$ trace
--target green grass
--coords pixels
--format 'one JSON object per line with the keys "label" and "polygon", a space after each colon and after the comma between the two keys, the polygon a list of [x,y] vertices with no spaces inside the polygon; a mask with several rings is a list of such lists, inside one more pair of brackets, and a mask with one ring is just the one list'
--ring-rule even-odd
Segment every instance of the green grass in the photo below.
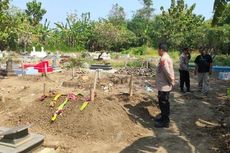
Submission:
{"label": "green grass", "polygon": [[[141,46],[143,47],[132,48],[128,50],[122,51],[122,54],[128,54],[133,55],[137,57],[141,57],[141,58],[145,59],[153,57],[157,57],[159,56],[158,53],[157,49],[151,48],[145,46]],[[169,55],[175,60],[178,60],[179,58],[179,52],[177,51],[169,51]]]}
{"label": "green grass", "polygon": [[179,51],[169,51],[169,54],[172,59],[176,62],[179,61],[180,53]]}
{"label": "green grass", "polygon": [[227,94],[229,101],[230,99],[230,88],[228,88],[227,90]]}
{"label": "green grass", "polygon": [[46,49],[45,50],[51,51],[52,52],[56,52],[58,50],[64,53],[71,53],[80,52],[84,50],[85,50],[85,49],[77,47],[73,48],[75,47],[70,48],[72,47],[62,46],[58,48],[51,46],[52,47],[48,46],[44,48]]}
{"label": "green grass", "polygon": [[224,55],[217,55],[214,60],[214,65],[223,66],[230,66],[230,56]]}
{"label": "green grass", "polygon": [[129,61],[127,63],[127,67],[135,68],[139,68],[142,67],[142,62],[143,64],[142,60],[138,59],[137,60]]}
{"label": "green grass", "polygon": [[127,50],[124,50],[120,53],[124,54],[137,55],[143,55],[146,50],[146,47],[144,46],[140,47],[131,48]]}
{"label": "green grass", "polygon": [[124,60],[111,60],[110,62],[112,66],[112,67],[116,68],[120,68],[125,67],[125,65],[128,67],[134,68],[138,68],[142,67],[142,63],[143,63],[141,59],[136,59],[138,60],[128,60],[130,61]]}
{"label": "green grass", "polygon": [[[119,56],[126,55],[124,54],[129,54],[129,55],[137,58],[139,60],[135,61],[133,60],[128,61],[127,66],[130,67],[141,67],[143,61],[144,61],[150,58],[159,57],[157,49],[148,47],[146,46],[140,46],[142,47],[131,48],[127,50],[123,50],[123,51],[119,53],[111,52],[111,56],[112,60],[109,62],[113,65],[112,66],[116,68],[125,66],[126,60],[124,59],[119,59]],[[215,59],[214,60],[213,65],[224,66],[230,66],[230,56],[228,55],[217,55]],[[174,63],[178,63],[179,62],[180,52],[178,51],[169,51],[169,54],[172,59],[173,59]],[[199,55],[199,52],[198,51],[194,51],[193,53],[192,51],[190,63],[194,63],[195,58]],[[79,51],[75,48],[69,49],[71,48],[63,48],[64,52],[77,52]],[[100,63],[102,62],[98,61],[88,60],[87,62],[90,64]]]}
{"label": "green grass", "polygon": [[198,52],[192,52],[190,62],[193,62],[194,64],[195,58],[200,54]]}
{"label": "green grass", "polygon": [[157,49],[146,47],[143,55],[153,56],[157,57],[155,56],[159,56],[158,53]]}
{"label": "green grass", "polygon": [[125,60],[111,60],[110,63],[112,66],[112,67],[117,68],[121,68],[125,66]]}

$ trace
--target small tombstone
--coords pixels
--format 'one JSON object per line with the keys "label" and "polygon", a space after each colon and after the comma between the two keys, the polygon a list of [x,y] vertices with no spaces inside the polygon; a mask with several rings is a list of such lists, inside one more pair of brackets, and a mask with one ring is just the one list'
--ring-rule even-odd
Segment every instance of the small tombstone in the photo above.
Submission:
{"label": "small tombstone", "polygon": [[44,52],[44,47],[41,47],[41,51]]}
{"label": "small tombstone", "polygon": [[0,58],[3,58],[3,53],[0,49]]}
{"label": "small tombstone", "polygon": [[57,55],[55,55],[52,60],[52,66],[55,70],[57,67]]}
{"label": "small tombstone", "polygon": [[34,46],[31,48],[33,48],[33,52],[37,51],[36,50]]}
{"label": "small tombstone", "polygon": [[6,75],[9,76],[14,76],[15,74],[13,70],[13,63],[12,59],[9,59],[6,63]]}
{"label": "small tombstone", "polygon": [[6,63],[6,69],[7,73],[8,71],[12,71],[13,69],[13,63],[12,59],[9,59]]}

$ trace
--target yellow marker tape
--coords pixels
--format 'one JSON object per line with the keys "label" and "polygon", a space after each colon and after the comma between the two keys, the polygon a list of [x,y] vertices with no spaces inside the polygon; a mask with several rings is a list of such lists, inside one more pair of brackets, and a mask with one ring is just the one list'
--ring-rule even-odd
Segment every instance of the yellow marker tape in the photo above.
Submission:
{"label": "yellow marker tape", "polygon": [[58,110],[62,110],[64,108],[68,101],[68,98],[66,98],[66,99],[58,108]]}
{"label": "yellow marker tape", "polygon": [[57,101],[62,95],[63,94],[57,94],[50,103],[50,107],[54,107]]}
{"label": "yellow marker tape", "polygon": [[59,97],[63,96],[61,95],[63,94],[58,94],[54,97],[53,101],[57,101]]}
{"label": "yellow marker tape", "polygon": [[78,93],[77,96],[85,97],[81,94],[81,93]]}
{"label": "yellow marker tape", "polygon": [[89,102],[84,102],[80,108],[80,111],[82,111],[88,106]]}
{"label": "yellow marker tape", "polygon": [[57,111],[53,116],[51,119],[51,121],[55,121],[56,120],[58,115],[57,112],[59,111],[63,110],[63,109],[67,103],[68,102],[68,98],[66,98],[66,100],[59,106]]}
{"label": "yellow marker tape", "polygon": [[51,121],[55,121],[57,118],[57,114],[53,114],[55,115],[51,118]]}

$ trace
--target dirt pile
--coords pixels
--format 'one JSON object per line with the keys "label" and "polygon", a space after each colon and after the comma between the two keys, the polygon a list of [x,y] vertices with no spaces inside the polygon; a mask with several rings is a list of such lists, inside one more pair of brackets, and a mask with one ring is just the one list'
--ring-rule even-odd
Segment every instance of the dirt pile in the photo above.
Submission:
{"label": "dirt pile", "polygon": [[225,104],[218,108],[218,110],[222,119],[222,127],[215,128],[209,131],[211,135],[215,138],[216,142],[215,141],[216,152],[221,153],[225,153],[230,152],[230,128],[229,121],[230,111],[229,113],[230,106],[228,101],[226,101]]}
{"label": "dirt pile", "polygon": [[215,152],[220,153],[226,153],[230,152],[230,128],[223,128],[225,127],[219,128],[220,127],[216,128],[215,128],[209,131],[212,136],[215,137],[216,142],[215,143],[215,149],[214,147]]}
{"label": "dirt pile", "polygon": [[213,150],[218,153],[229,153],[230,151],[230,124],[229,120],[230,112],[230,102],[228,99],[226,92],[228,87],[229,87],[230,81],[224,81],[211,78],[210,81],[213,88],[213,94],[210,95],[210,103],[213,104],[216,117],[221,125],[221,126],[209,129],[209,128],[206,129],[209,134],[214,138],[214,143]]}
{"label": "dirt pile", "polygon": [[[129,141],[129,138],[132,137],[141,131],[143,134],[143,129],[131,121],[126,113],[122,108],[116,96],[112,97],[104,98],[98,95],[95,102],[89,104],[87,108],[81,112],[80,109],[81,106],[84,101],[84,98],[81,98],[75,101],[68,102],[64,110],[63,114],[58,116],[56,121],[53,123],[50,122],[53,114],[56,110],[58,106],[65,100],[65,97],[60,98],[54,110],[49,107],[49,103],[53,99],[49,98],[42,102],[37,100],[31,106],[27,108],[22,112],[15,114],[13,118],[9,118],[7,121],[15,125],[15,123],[22,124],[29,124],[36,125],[37,131],[44,134],[53,135],[66,136],[71,137],[79,141],[85,141],[89,139],[92,141],[104,141],[109,142],[113,141],[117,142],[121,141]],[[136,127],[135,130],[132,128]]]}
{"label": "dirt pile", "polygon": [[154,69],[142,68],[123,68],[125,69],[121,69],[116,72],[116,74],[130,75],[141,76],[146,76],[148,77],[155,76],[155,71]]}

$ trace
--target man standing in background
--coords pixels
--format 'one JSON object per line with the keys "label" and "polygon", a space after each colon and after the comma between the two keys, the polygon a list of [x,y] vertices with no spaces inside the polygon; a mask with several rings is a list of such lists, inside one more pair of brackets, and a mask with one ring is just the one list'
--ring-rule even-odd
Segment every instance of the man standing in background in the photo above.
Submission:
{"label": "man standing in background", "polygon": [[208,80],[209,82],[209,75],[213,74],[212,73],[212,63],[213,61],[211,56],[205,52],[203,48],[200,48],[200,55],[197,56],[195,60],[196,67],[195,68],[194,74],[196,75],[198,71],[198,83],[199,91],[200,91],[206,96],[208,95],[209,85]]}
{"label": "man standing in background", "polygon": [[184,48],[182,51],[182,53],[180,57],[180,64],[179,68],[180,76],[180,86],[181,92],[185,92],[184,89],[184,83],[186,86],[186,91],[189,92],[190,92],[190,82],[189,67],[189,61],[191,57],[189,51],[189,49],[188,48]]}
{"label": "man standing in background", "polygon": [[160,44],[158,48],[158,53],[160,57],[161,57],[158,65],[156,71],[156,87],[158,91],[158,97],[159,105],[161,112],[160,117],[155,120],[156,122],[155,127],[160,128],[169,127],[170,120],[169,117],[170,113],[170,109],[169,96],[172,89],[175,83],[175,79],[173,66],[173,62],[168,53],[168,49],[166,44]]}

